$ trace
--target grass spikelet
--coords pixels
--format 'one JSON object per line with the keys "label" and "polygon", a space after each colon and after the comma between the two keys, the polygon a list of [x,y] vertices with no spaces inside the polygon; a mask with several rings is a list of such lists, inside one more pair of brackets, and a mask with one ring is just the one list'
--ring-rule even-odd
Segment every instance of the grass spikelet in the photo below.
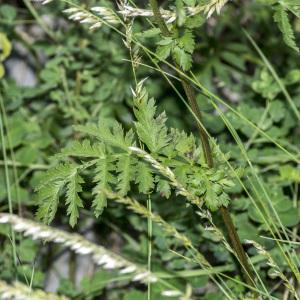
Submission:
{"label": "grass spikelet", "polygon": [[107,270],[118,270],[122,274],[132,274],[132,281],[148,282],[149,281],[153,282],[158,281],[156,277],[145,269],[127,260],[103,247],[95,244],[87,240],[79,234],[70,233],[44,225],[13,215],[2,213],[0,215],[0,223],[5,224],[10,224],[14,231],[22,233],[26,236],[30,236],[33,240],[39,240],[48,241],[60,244],[71,249],[76,253],[82,255],[92,255],[95,264]]}
{"label": "grass spikelet", "polygon": [[296,293],[295,287],[291,284],[289,280],[286,276],[281,270],[277,263],[274,260],[269,252],[262,246],[258,243],[252,240],[245,241],[249,244],[253,245],[260,255],[263,255],[267,260],[267,264],[271,269],[272,273],[271,274],[272,277],[279,277],[283,282],[287,289],[294,295],[295,299],[299,299],[299,298]]}
{"label": "grass spikelet", "polygon": [[0,298],[4,300],[5,299],[10,300],[68,300],[69,298],[50,293],[47,293],[41,290],[33,290],[29,287],[19,282],[15,282],[11,285],[7,283],[4,281],[0,281]]}

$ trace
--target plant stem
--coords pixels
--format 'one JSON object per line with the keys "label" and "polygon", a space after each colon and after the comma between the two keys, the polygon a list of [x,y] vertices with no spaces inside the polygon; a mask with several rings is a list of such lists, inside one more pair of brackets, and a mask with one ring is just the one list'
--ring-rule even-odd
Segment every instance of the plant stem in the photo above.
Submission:
{"label": "plant stem", "polygon": [[[231,244],[236,253],[238,259],[242,267],[241,270],[248,285],[254,287],[255,287],[255,281],[252,270],[248,262],[247,256],[244,250],[236,230],[229,212],[226,207],[222,206],[220,210]],[[196,100],[195,93],[193,88],[183,75],[179,73],[182,85],[191,108],[198,120],[201,122],[202,116]],[[212,151],[209,142],[209,137],[205,129],[197,122],[198,128],[205,157],[206,162],[209,167],[212,168],[214,164],[213,160]],[[170,36],[170,32],[162,16],[158,6],[157,0],[149,0],[153,13],[155,20],[158,25],[161,32],[164,36]],[[176,64],[176,67],[182,72],[181,68]]]}
{"label": "plant stem", "polygon": [[[148,219],[148,258],[148,271],[151,272],[152,262],[152,220],[149,216]],[[148,196],[147,203],[147,208],[149,212],[150,215],[152,212],[151,198],[149,194]],[[147,300],[151,300],[151,283],[149,280],[148,284],[147,295]]]}
{"label": "plant stem", "polygon": [[[202,116],[198,105],[196,99],[195,93],[193,88],[186,80],[181,74],[180,76],[182,85],[188,100],[190,106],[195,115],[200,122],[202,120]],[[207,133],[201,125],[200,125],[198,121],[197,124],[200,136],[206,162],[209,167],[212,168],[214,164],[212,154],[211,148],[209,142],[209,137]]]}
{"label": "plant stem", "polygon": [[[7,194],[8,203],[9,211],[10,214],[13,214],[13,207],[11,191],[10,186],[11,186],[10,181],[9,170],[7,164],[5,163],[7,160],[6,146],[5,141],[4,128],[4,124],[2,116],[2,108],[0,111],[0,138],[2,146],[2,152],[4,160],[4,165],[5,179]],[[10,230],[11,232],[12,253],[13,258],[14,262],[14,271],[16,275],[16,280],[17,278],[17,268],[18,260],[16,246],[16,242],[15,233],[11,226]],[[2,104],[2,95],[0,95],[1,101]]]}
{"label": "plant stem", "polygon": [[34,7],[29,0],[23,0],[24,3],[30,12],[36,20],[37,22],[48,36],[54,41],[56,41],[56,37],[55,34],[48,26],[39,15],[35,9]]}

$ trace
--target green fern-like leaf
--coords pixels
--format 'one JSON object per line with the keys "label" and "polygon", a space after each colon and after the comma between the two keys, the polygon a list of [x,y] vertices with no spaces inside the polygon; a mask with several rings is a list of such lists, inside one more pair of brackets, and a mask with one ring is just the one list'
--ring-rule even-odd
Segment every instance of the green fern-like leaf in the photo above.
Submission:
{"label": "green fern-like leaf", "polygon": [[216,211],[222,206],[223,206],[227,207],[229,203],[229,197],[225,192],[219,193],[218,189],[220,188],[216,185],[214,186],[210,186],[207,188],[206,195],[206,206],[212,211]]}
{"label": "green fern-like leaf", "polygon": [[61,181],[62,182],[53,183],[52,185],[48,185],[42,186],[44,187],[40,189],[38,194],[40,203],[37,211],[36,216],[46,224],[50,224],[51,222],[54,218],[57,211],[57,209],[59,201],[59,196],[60,192],[63,187],[64,183]]}
{"label": "green fern-like leaf", "polygon": [[178,43],[179,47],[183,49],[187,52],[191,54],[192,54],[195,48],[195,42],[193,33],[189,31],[186,31],[183,36],[178,39]]}
{"label": "green fern-like leaf", "polygon": [[95,157],[95,158],[99,157],[103,157],[104,153],[103,145],[98,143],[93,145],[92,146],[89,140],[83,140],[83,142],[77,141],[72,142],[71,144],[62,150],[58,157],[61,156],[69,156],[82,157],[91,158]]}
{"label": "green fern-like leaf", "polygon": [[62,181],[71,174],[76,166],[72,163],[62,163],[46,171],[41,177],[38,183],[35,188],[38,191],[44,186],[50,185],[51,183],[59,181]]}
{"label": "green fern-like leaf", "polygon": [[112,127],[107,120],[103,120],[99,126],[93,124],[83,125],[79,125],[75,126],[75,129],[81,132],[88,134],[97,138],[106,145],[123,149],[128,151],[128,147],[133,145],[134,141],[134,135],[131,130],[124,134],[124,131],[121,125],[117,122],[113,122]]}
{"label": "green fern-like leaf", "polygon": [[158,59],[162,61],[168,58],[170,55],[173,47],[174,41],[171,37],[163,37],[157,44],[158,46],[156,50],[156,55]]}
{"label": "green fern-like leaf", "polygon": [[170,45],[164,45],[162,46],[158,46],[156,50],[156,55],[158,58],[158,59],[162,61],[167,59],[170,55],[171,53],[171,49],[172,49]]}
{"label": "green fern-like leaf", "polygon": [[79,196],[78,193],[82,191],[82,189],[81,184],[84,182],[81,176],[77,173],[77,169],[75,169],[73,174],[72,174],[67,178],[67,182],[66,186],[67,190],[66,195],[66,203],[68,207],[67,211],[67,215],[71,216],[70,217],[69,222],[72,227],[74,227],[77,222],[78,216],[79,218],[79,213],[78,208],[84,207],[82,201]]}
{"label": "green fern-like leaf", "polygon": [[175,167],[174,172],[178,181],[185,187],[188,181],[188,177],[190,169],[191,169],[190,166],[184,165],[180,165],[182,166]]}
{"label": "green fern-like leaf", "polygon": [[37,186],[36,189],[38,192],[40,203],[37,213],[37,217],[44,221],[45,223],[49,224],[53,219],[57,210],[59,199],[60,194],[68,181],[68,179],[76,170],[76,165],[69,163],[64,163],[66,164],[61,164],[43,174],[41,181]]}
{"label": "green fern-like leaf", "polygon": [[198,162],[199,158],[199,149],[201,153],[201,150],[197,147],[195,138],[192,134],[188,135],[183,131],[176,130],[178,129],[171,128],[170,130],[169,137],[172,141],[168,146],[163,149],[163,152],[167,157],[172,158],[178,156],[179,156],[192,163]]}
{"label": "green fern-like leaf", "polygon": [[153,176],[152,171],[148,165],[143,162],[138,162],[137,167],[136,180],[134,181],[138,184],[139,190],[141,193],[146,194],[153,190],[154,186],[154,180]]}
{"label": "green fern-like leaf", "polygon": [[[203,152],[193,135],[166,126],[166,118],[165,113],[157,114],[154,100],[149,98],[147,92],[140,82],[134,95],[134,113],[136,117],[135,125],[137,137],[131,129],[126,133],[119,123],[106,120],[102,120],[99,126],[91,124],[76,126],[76,130],[94,137],[93,143],[87,140],[73,142],[58,155],[59,159],[74,161],[74,158],[81,158],[77,163],[69,162],[60,164],[46,172],[37,188],[40,201],[40,205],[36,215],[47,223],[52,221],[57,210],[60,196],[65,193],[67,209],[67,213],[70,217],[70,225],[74,226],[78,220],[79,210],[83,205],[80,195],[82,190],[83,176],[89,174],[85,170],[92,171],[94,175],[92,193],[94,198],[92,205],[95,215],[99,216],[107,205],[107,192],[116,189],[121,197],[127,195],[133,183],[137,184],[140,193],[146,194],[156,191],[163,197],[169,198],[173,190],[185,197],[194,204],[204,200],[209,210],[215,210],[222,206],[228,205],[228,196],[226,191],[232,184],[231,173],[226,171],[223,156],[217,146],[212,147],[215,164],[215,169],[208,169],[203,162]],[[136,146],[135,141],[138,137],[140,148]]]}
{"label": "green fern-like leaf", "polygon": [[159,178],[159,179],[157,178],[158,181],[157,186],[157,192],[159,192],[161,196],[166,198],[168,199],[170,197],[171,193],[171,188],[169,182],[163,179]]}
{"label": "green fern-like leaf", "polygon": [[165,124],[166,120],[165,112],[156,117],[155,118],[156,108],[154,99],[148,99],[148,94],[144,88],[141,91],[134,100],[134,112],[138,122],[135,122],[135,126],[139,137],[142,142],[146,144],[150,151],[154,153],[157,152],[163,148],[168,144],[170,140],[167,133],[167,128]]}
{"label": "green fern-like leaf", "polygon": [[124,155],[120,156],[118,161],[117,164],[118,180],[117,184],[117,188],[121,196],[128,194],[127,193],[130,189],[130,183],[133,179],[134,181],[135,174],[135,170],[134,166],[136,161],[131,155]]}
{"label": "green fern-like leaf", "polygon": [[192,57],[190,53],[181,48],[177,46],[174,48],[172,53],[175,60],[177,64],[179,64],[181,68],[185,71],[187,71],[191,68],[192,64]]}
{"label": "green fern-like leaf", "polygon": [[97,184],[96,185],[93,189],[94,200],[92,205],[95,210],[95,214],[97,218],[99,216],[102,214],[103,210],[107,205],[107,198],[104,192],[106,190],[110,190],[111,188],[111,184],[115,183],[114,177],[112,173],[115,169],[114,160],[108,157],[101,159],[97,160],[96,168],[95,172],[96,174],[93,181]]}
{"label": "green fern-like leaf", "polygon": [[295,39],[295,38],[292,27],[289,20],[287,11],[286,10],[282,5],[276,5],[275,8],[274,19],[283,35],[283,38],[286,44],[297,52],[299,52],[299,49],[296,44]]}

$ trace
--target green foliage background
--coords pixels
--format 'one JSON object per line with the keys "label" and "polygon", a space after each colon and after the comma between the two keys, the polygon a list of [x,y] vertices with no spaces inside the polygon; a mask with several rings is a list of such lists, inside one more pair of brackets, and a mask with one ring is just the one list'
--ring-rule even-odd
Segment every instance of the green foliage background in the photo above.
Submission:
{"label": "green foliage background", "polygon": [[[176,75],[173,69],[163,61],[173,58],[179,66],[205,89],[197,88],[197,100],[203,115],[203,123],[222,151],[229,155],[229,161],[239,173],[228,193],[231,199],[229,206],[235,226],[242,241],[253,240],[263,246],[297,290],[299,282],[283,254],[288,252],[299,269],[299,238],[298,231],[300,218],[298,186],[300,182],[299,122],[300,94],[300,62],[299,58],[300,10],[298,1],[231,1],[217,14],[206,20],[205,16],[190,18],[180,14],[185,6],[194,6],[199,1],[164,1],[164,7],[176,7],[178,15],[172,36],[162,38],[157,30],[153,30],[145,18],[136,18],[132,28],[139,42],[156,54],[155,60],[140,52],[142,65],[133,74],[130,54],[118,33],[105,25],[91,32],[85,25],[70,21],[62,11],[69,6],[57,0],[45,6],[24,1],[0,4],[0,43],[2,51],[0,55],[1,123],[0,210],[5,212],[10,209],[32,220],[36,213],[54,225],[83,234],[88,230],[93,232],[98,242],[141,264],[147,265],[149,228],[146,220],[129,211],[123,206],[96,192],[95,183],[106,189],[102,179],[106,171],[103,164],[97,165],[96,174],[84,171],[80,176],[72,173],[72,164],[85,162],[84,158],[74,159],[73,154],[79,146],[92,147],[82,134],[99,123],[99,134],[118,120],[127,133],[135,125],[140,139],[152,153],[157,154],[161,143],[173,143],[168,136],[151,144],[141,130],[148,127],[148,132],[160,134],[165,126],[197,135],[196,121],[178,94],[184,95],[179,83],[171,78],[173,86],[162,76],[158,66],[167,74]],[[224,247],[221,237],[206,229],[208,225],[195,212],[195,207],[173,192],[167,180],[152,178],[151,171],[134,161],[140,181],[133,185],[135,178],[116,183],[116,175],[108,173],[108,183],[112,185],[123,195],[128,194],[146,206],[148,192],[157,184],[157,191],[151,194],[152,209],[190,239],[199,251],[206,256],[211,264],[229,276],[223,279],[238,299],[248,299],[249,294],[242,282],[233,257]],[[160,227],[153,223],[152,250],[152,269],[156,272],[169,272],[171,284],[183,290],[190,286],[194,289],[194,299],[227,299],[193,260],[188,251]],[[16,279],[37,288],[44,288],[48,270],[63,250],[57,246],[46,245],[16,234],[17,264],[14,260],[8,227],[1,226],[0,279],[11,282]],[[65,278],[60,278],[58,292],[75,299],[113,299],[132,300],[149,299],[145,286],[131,283],[118,273],[96,270],[76,284],[72,272]],[[76,176],[68,186],[69,193],[76,193],[76,203],[67,200],[66,208],[64,195],[58,194],[57,207],[50,207],[48,200],[57,186],[48,181],[51,190],[39,197],[35,190],[49,169],[67,158],[68,160],[58,180],[69,174]],[[281,278],[273,274],[274,269],[266,264],[266,258],[250,244],[244,247],[251,257],[269,296],[262,299],[282,299],[286,291]],[[139,115],[130,88],[135,86],[135,76],[140,80],[148,77],[144,84],[150,96],[155,98],[158,114],[166,111],[167,121],[154,123],[152,99],[148,104],[149,124],[142,124],[140,132],[138,123],[147,119]],[[38,83],[33,87],[22,87],[11,78],[7,62],[16,57],[21,59],[33,69]],[[83,7],[104,6],[118,8],[109,1],[79,1]],[[152,299],[160,300],[163,287],[155,283],[152,287]],[[217,228],[225,228],[217,210],[212,216]],[[130,162],[119,160],[116,168],[120,174]],[[120,130],[117,126],[111,138],[115,143]],[[148,7],[146,1],[134,1],[138,7]],[[235,172],[224,167],[224,176],[235,177],[229,172]],[[279,233],[288,241],[277,243]],[[102,142],[109,145],[108,138],[102,134]],[[41,34],[34,34],[33,27],[40,28]],[[111,168],[112,158],[107,157],[107,166]],[[267,208],[269,216],[259,214]],[[184,270],[184,275],[173,275]],[[110,151],[93,148],[92,151]],[[46,15],[53,22],[47,23]]]}

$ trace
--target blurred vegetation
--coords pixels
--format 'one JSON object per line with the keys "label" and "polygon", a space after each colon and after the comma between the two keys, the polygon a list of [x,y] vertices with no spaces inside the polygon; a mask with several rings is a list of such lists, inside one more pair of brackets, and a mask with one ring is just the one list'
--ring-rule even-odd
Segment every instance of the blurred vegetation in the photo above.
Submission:
{"label": "blurred vegetation", "polygon": [[[197,124],[186,105],[178,95],[185,95],[178,81],[171,78],[172,87],[161,73],[177,75],[167,63],[160,63],[161,71],[157,69],[159,59],[169,59],[158,47],[166,44],[157,34],[151,35],[148,19],[136,17],[132,30],[145,47],[159,55],[154,62],[140,50],[141,63],[133,74],[130,54],[118,32],[106,26],[90,31],[87,25],[68,20],[63,10],[70,6],[61,1],[54,1],[43,7],[39,2],[19,1],[0,1],[0,98],[1,114],[0,203],[2,212],[12,211],[29,219],[34,219],[39,201],[34,189],[46,170],[56,165],[58,158],[54,155],[81,137],[73,125],[97,124],[102,120],[117,120],[127,130],[131,128],[134,120],[132,89],[135,85],[135,76],[139,81],[147,77],[145,85],[150,96],[155,98],[158,112],[166,111],[168,126],[196,134]],[[232,1],[226,4],[219,15],[215,14],[207,20],[203,17],[193,29],[193,55],[189,54],[192,64],[190,77],[211,93],[211,98],[196,86],[197,100],[203,115],[203,124],[224,153],[229,153],[231,165],[244,170],[241,180],[235,179],[235,185],[230,191],[230,211],[241,241],[252,240],[260,244],[270,255],[297,291],[300,281],[283,253],[299,269],[299,225],[300,141],[299,137],[300,79],[299,41],[300,37],[300,8],[297,0]],[[231,290],[235,298],[229,298],[211,281],[207,270],[201,270],[187,251],[172,236],[167,236],[162,228],[153,223],[151,250],[152,268],[155,272],[165,272],[169,274],[168,282],[180,289],[193,288],[193,299],[250,299],[249,292],[243,284],[233,256],[225,249],[220,237],[206,229],[208,224],[200,219],[192,205],[188,205],[182,197],[172,193],[168,199],[163,198],[161,193],[153,193],[151,197],[152,209],[178,230],[186,235],[214,267],[220,267],[226,287]],[[82,234],[91,233],[97,242],[145,266],[149,257],[149,223],[114,201],[110,201],[99,218],[94,217],[92,211],[92,182],[86,182],[81,193],[83,204],[77,225],[71,230],[64,203],[60,203],[52,225]],[[1,268],[0,280],[11,282],[16,279],[35,288],[45,288],[50,270],[58,258],[66,252],[58,246],[41,243],[17,234],[13,242],[8,227],[0,226]],[[68,276],[56,275],[59,280],[58,292],[73,299],[138,300],[148,299],[147,288],[141,284],[136,284],[116,273],[97,269],[85,273],[79,281],[74,278],[80,267],[77,256],[70,255]],[[261,299],[296,299],[284,285],[282,279],[266,261],[266,257],[252,244],[244,244],[260,278]],[[103,6],[118,9],[112,1],[85,0],[77,1],[83,7]],[[159,283],[152,285],[152,300],[166,299],[161,295],[163,288]],[[146,206],[148,196],[142,196],[134,186],[129,193]],[[218,228],[225,228],[218,211],[213,212],[213,221]],[[260,213],[265,205],[269,207],[269,215],[264,215],[271,223],[271,229]],[[185,0],[177,2],[177,11],[183,5],[192,6],[197,1]],[[134,1],[139,8],[149,8],[146,1]],[[174,6],[173,1],[161,1],[165,8]],[[33,77],[31,82],[27,82],[29,72]],[[183,69],[189,69],[189,65],[183,64]],[[12,249],[16,250],[17,260]]]}

